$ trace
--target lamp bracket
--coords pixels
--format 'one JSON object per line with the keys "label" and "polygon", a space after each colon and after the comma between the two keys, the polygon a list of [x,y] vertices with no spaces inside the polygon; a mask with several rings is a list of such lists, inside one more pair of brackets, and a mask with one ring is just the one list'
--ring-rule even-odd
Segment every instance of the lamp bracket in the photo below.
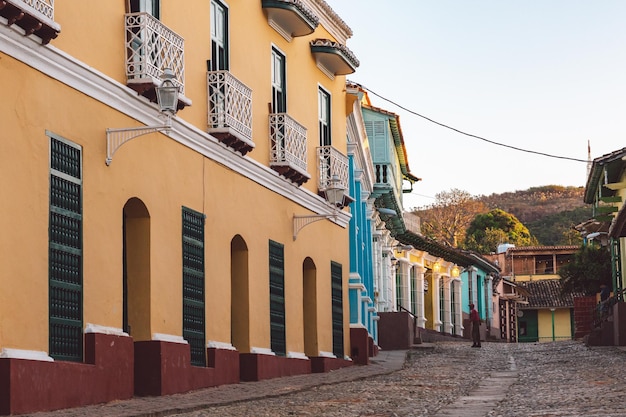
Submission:
{"label": "lamp bracket", "polygon": [[317,221],[325,219],[334,219],[334,221],[337,221],[337,211],[335,210],[332,214],[310,215],[293,215],[293,231],[294,229],[293,237],[294,242],[297,237],[298,232],[306,226]]}
{"label": "lamp bracket", "polygon": [[168,134],[172,128],[171,117],[169,114],[163,125],[138,127],[132,128],[106,128],[106,136],[107,156],[105,162],[108,167],[111,164],[113,156],[117,149],[127,142],[137,137],[156,132],[164,132]]}

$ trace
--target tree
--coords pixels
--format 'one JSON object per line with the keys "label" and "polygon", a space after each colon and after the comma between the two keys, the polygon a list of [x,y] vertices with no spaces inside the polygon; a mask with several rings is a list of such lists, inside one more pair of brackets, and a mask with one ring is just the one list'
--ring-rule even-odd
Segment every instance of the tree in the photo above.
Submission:
{"label": "tree", "polygon": [[466,231],[465,243],[464,248],[485,254],[497,251],[496,250],[499,243],[510,243],[519,246],[528,246],[537,244],[537,240],[531,235],[529,231],[515,216],[500,209],[494,209],[486,213],[476,215]]}
{"label": "tree", "polygon": [[612,287],[612,279],[611,256],[607,248],[594,245],[587,245],[580,248],[574,255],[573,261],[561,267],[558,272],[559,275],[563,293],[583,292],[587,295],[591,295],[595,294],[599,291],[602,284]]}
{"label": "tree", "polygon": [[486,205],[478,200],[466,191],[458,189],[452,189],[449,191],[444,191],[435,195],[436,200],[433,204],[413,211],[421,218],[421,230],[424,235],[445,244],[455,247],[461,243],[465,235],[465,231],[468,226],[476,214],[487,211]]}

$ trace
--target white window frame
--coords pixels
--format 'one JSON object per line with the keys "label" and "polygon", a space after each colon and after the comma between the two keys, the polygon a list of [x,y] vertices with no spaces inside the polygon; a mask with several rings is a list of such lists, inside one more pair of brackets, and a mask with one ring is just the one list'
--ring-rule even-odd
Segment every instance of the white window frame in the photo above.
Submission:
{"label": "white window frame", "polygon": [[318,85],[318,115],[319,137],[319,142],[320,146],[332,146],[332,104],[332,97],[329,91],[320,85]]}
{"label": "white window frame", "polygon": [[[286,56],[283,51],[282,51],[274,45],[271,46],[271,74],[272,96],[272,113],[286,113],[287,111],[286,66]],[[278,99],[278,93],[282,99]]]}
{"label": "white window frame", "polygon": [[[216,71],[221,70],[229,70],[230,66],[229,35],[229,10],[226,4],[217,0],[211,0],[210,6],[211,22],[211,62],[210,70]],[[218,59],[220,55],[218,52],[220,48],[224,51],[223,61]],[[214,43],[215,45],[215,52],[214,49]]]}

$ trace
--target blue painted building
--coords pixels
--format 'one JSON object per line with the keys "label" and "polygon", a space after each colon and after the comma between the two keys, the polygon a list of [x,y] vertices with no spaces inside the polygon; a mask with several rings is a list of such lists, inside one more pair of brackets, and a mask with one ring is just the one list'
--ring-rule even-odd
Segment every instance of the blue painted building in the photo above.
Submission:
{"label": "blue painted building", "polygon": [[472,259],[472,264],[468,267],[463,269],[461,276],[462,286],[467,290],[462,292],[462,304],[464,320],[464,337],[471,338],[471,327],[469,321],[469,304],[473,302],[483,323],[481,326],[481,337],[484,339],[491,337],[491,329],[494,310],[493,302],[493,294],[494,290],[493,286],[494,278],[499,275],[500,269],[489,261],[477,254],[470,252],[465,253]]}

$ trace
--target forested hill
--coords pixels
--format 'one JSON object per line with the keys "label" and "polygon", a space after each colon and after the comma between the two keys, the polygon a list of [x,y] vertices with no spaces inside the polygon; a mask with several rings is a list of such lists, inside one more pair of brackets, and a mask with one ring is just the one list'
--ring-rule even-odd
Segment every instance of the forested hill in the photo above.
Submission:
{"label": "forested hill", "polygon": [[543,245],[575,244],[567,236],[572,236],[571,227],[591,218],[591,206],[583,202],[584,187],[570,187],[549,185],[540,187],[535,187],[522,191],[509,192],[477,197],[491,209],[498,208],[510,213],[519,219],[539,241]]}

